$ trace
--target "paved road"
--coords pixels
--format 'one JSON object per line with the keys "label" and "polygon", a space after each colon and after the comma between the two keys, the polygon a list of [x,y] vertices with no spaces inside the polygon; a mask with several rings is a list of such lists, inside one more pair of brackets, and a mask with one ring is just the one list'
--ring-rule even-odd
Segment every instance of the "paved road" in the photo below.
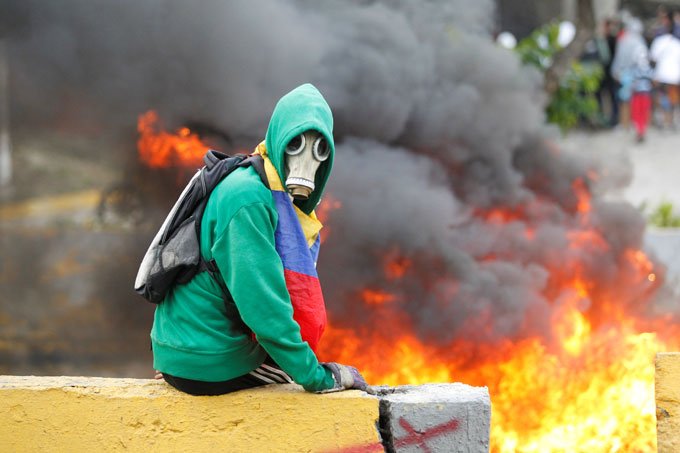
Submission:
{"label": "paved road", "polygon": [[631,184],[621,189],[608,192],[608,196],[624,198],[636,206],[646,203],[653,208],[663,201],[671,201],[680,215],[680,131],[661,131],[651,127],[647,139],[642,143],[635,143],[633,132],[618,129],[594,133],[581,131],[572,132],[560,142],[565,150],[593,155],[602,161],[605,169],[611,169],[609,177],[618,178],[622,183],[629,178]]}

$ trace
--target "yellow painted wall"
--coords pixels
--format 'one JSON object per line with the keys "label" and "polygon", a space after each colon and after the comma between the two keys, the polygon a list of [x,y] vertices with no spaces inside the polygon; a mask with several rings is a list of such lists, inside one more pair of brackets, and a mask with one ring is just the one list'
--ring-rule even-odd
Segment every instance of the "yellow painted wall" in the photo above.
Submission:
{"label": "yellow painted wall", "polygon": [[680,352],[671,352],[669,353],[658,353],[656,357],[655,388],[657,425],[657,444],[659,453],[680,453]]}
{"label": "yellow painted wall", "polygon": [[297,385],[272,386],[213,397],[195,397],[178,392],[163,382],[150,380],[72,377],[34,377],[0,376],[0,452],[100,452],[107,451],[181,452],[280,452],[381,451],[376,425],[379,414],[378,399],[358,391],[352,391],[318,395],[306,393]]}

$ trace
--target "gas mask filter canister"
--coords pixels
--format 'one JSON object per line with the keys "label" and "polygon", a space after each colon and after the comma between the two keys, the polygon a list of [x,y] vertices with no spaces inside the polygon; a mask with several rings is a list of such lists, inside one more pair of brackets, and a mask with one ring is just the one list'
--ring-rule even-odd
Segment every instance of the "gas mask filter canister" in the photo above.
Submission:
{"label": "gas mask filter canister", "polygon": [[300,200],[307,200],[315,187],[315,175],[320,165],[323,161],[327,160],[330,154],[330,148],[327,141],[324,136],[317,131],[309,130],[292,138],[285,148],[286,186],[290,195],[295,199]]}

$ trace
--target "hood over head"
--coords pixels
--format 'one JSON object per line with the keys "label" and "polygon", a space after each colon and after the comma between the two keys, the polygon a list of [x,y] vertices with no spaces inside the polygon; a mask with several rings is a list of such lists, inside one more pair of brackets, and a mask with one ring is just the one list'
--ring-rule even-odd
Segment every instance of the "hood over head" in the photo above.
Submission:
{"label": "hood over head", "polygon": [[285,188],[285,148],[289,141],[296,136],[308,130],[315,130],[322,134],[327,140],[330,150],[329,158],[322,162],[315,176],[315,189],[307,200],[295,202],[298,207],[307,214],[311,213],[319,202],[331,171],[335,150],[333,136],[333,119],[331,109],[319,91],[311,84],[307,83],[296,88],[282,97],[276,105],[272,114],[266,135],[265,141],[267,152]]}

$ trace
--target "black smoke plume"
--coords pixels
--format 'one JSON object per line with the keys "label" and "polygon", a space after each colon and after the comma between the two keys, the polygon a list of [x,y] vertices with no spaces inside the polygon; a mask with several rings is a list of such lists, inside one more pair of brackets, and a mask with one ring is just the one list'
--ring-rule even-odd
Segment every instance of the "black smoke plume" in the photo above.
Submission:
{"label": "black smoke plume", "polygon": [[[263,136],[276,100],[303,82],[313,82],[325,95],[334,112],[338,145],[336,164],[327,193],[342,206],[329,214],[330,232],[321,254],[320,273],[333,323],[348,326],[381,322],[359,296],[363,287],[394,294],[393,309],[406,315],[421,338],[444,343],[461,336],[488,342],[537,334],[550,336],[547,320],[572,289],[558,284],[584,272],[598,282],[590,294],[619,297],[621,305],[645,314],[651,308],[639,299],[649,300],[661,283],[621,283],[629,276],[623,263],[626,251],[640,248],[645,222],[632,206],[610,202],[592,189],[601,168],[597,161],[564,153],[555,147],[544,125],[541,75],[522,66],[515,55],[491,42],[494,1],[330,1],[254,0],[188,2],[177,0],[68,0],[53,2],[23,0],[9,3],[25,17],[20,31],[8,31],[12,86],[13,125],[20,129],[61,128],[72,135],[83,133],[82,124],[97,124],[96,130],[129,137],[129,149],[119,150],[134,161],[135,122],[139,114],[153,107],[171,127],[191,121],[216,127],[240,146],[254,147]],[[135,262],[143,253],[138,236],[123,248],[128,269],[112,278],[111,267],[104,266],[99,280],[107,289],[106,295],[127,325],[138,309],[131,293]],[[588,229],[603,238],[607,247],[574,249],[570,244],[574,233]],[[408,264],[402,278],[386,276],[384,264],[392,258]],[[593,196],[587,217],[579,209],[582,193]],[[583,301],[583,309],[599,313],[596,297]],[[493,213],[500,210],[511,220],[495,221]],[[113,152],[105,147],[92,152]]]}

